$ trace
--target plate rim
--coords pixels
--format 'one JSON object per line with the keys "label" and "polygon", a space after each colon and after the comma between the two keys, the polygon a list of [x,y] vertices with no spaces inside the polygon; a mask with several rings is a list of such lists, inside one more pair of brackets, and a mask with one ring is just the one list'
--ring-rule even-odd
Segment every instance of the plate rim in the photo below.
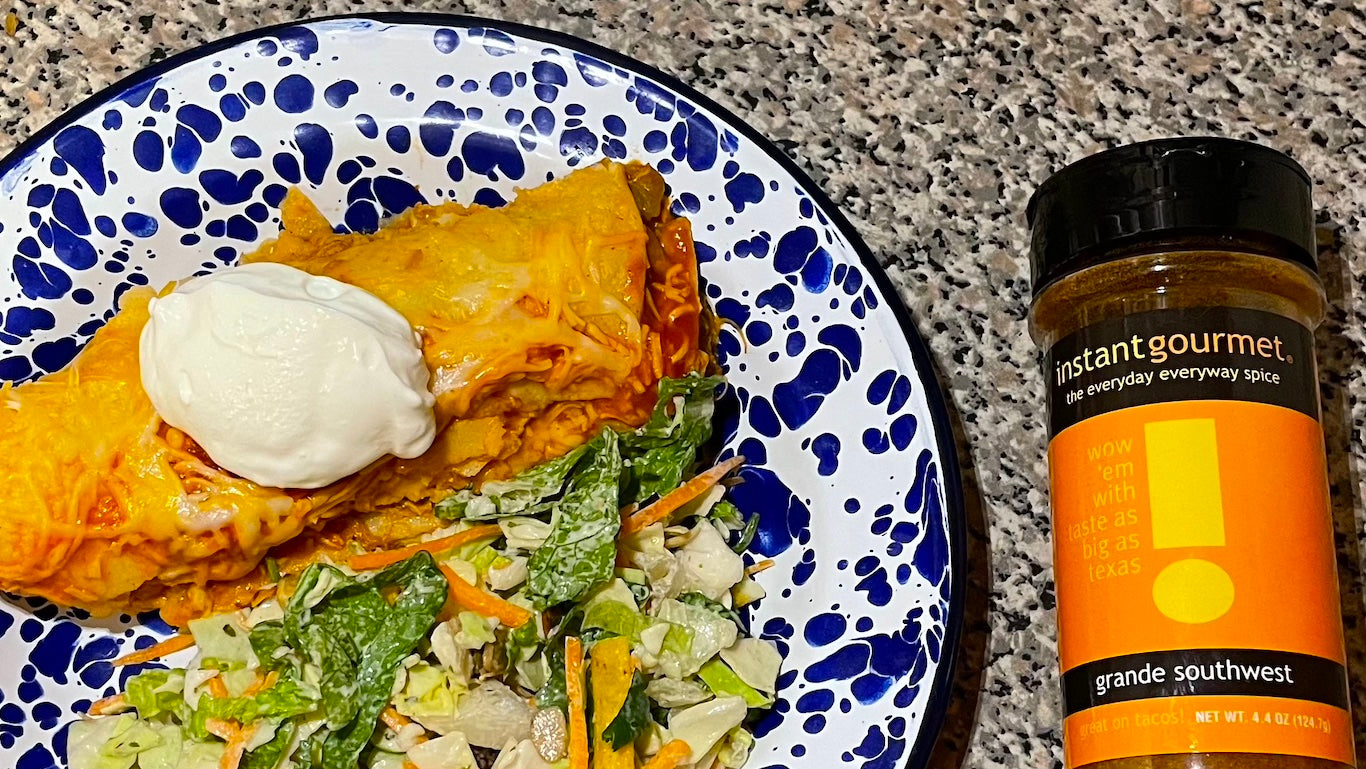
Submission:
{"label": "plate rim", "polygon": [[29,136],[0,159],[0,178],[7,174],[52,137],[132,87],[242,43],[289,29],[327,22],[365,20],[391,26],[436,26],[503,30],[521,38],[588,54],[606,63],[648,77],[726,121],[728,128],[741,134],[781,167],[824,212],[855,252],[864,271],[872,278],[893,314],[908,345],[933,426],[946,505],[947,533],[949,541],[950,593],[940,660],[933,678],[922,725],[906,759],[905,769],[926,769],[946,717],[959,660],[959,649],[966,602],[967,560],[966,507],[956,440],[948,412],[949,396],[941,384],[930,351],[899,292],[851,222],[797,162],[746,121],[690,85],[652,65],[579,36],[557,30],[474,15],[431,12],[384,11],[317,16],[257,27],[191,47],[134,71],[76,103]]}

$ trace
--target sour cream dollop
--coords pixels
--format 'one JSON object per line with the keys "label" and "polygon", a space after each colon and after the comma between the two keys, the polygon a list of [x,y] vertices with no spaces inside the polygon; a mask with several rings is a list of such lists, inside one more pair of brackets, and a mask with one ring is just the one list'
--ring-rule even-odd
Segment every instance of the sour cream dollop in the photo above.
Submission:
{"label": "sour cream dollop", "polygon": [[418,337],[405,318],[379,298],[355,286],[276,263],[254,263],[191,279],[149,305],[150,318],[140,337],[141,382],[161,418],[188,434],[223,468],[262,485],[287,488],[319,488],[355,472],[387,454],[410,459],[425,451],[435,439],[434,404]]}

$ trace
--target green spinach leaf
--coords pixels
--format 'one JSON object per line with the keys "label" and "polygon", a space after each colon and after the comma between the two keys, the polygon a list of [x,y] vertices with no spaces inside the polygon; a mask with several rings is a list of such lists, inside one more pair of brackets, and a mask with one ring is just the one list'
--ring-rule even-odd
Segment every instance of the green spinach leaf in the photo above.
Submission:
{"label": "green spinach leaf", "polygon": [[[760,521],[760,515],[756,512],[749,517],[740,531],[739,536],[735,542],[731,545],[732,550],[738,554],[742,554],[747,551],[757,532],[757,528]],[[724,504],[734,506],[729,502],[723,499],[718,505]]]}
{"label": "green spinach leaf", "polygon": [[297,658],[291,659],[287,636],[282,622],[277,620],[259,622],[250,630],[249,641],[262,669],[267,670],[283,670],[298,662]]}
{"label": "green spinach leaf", "polygon": [[603,731],[603,739],[615,749],[619,749],[634,742],[636,738],[646,730],[651,723],[649,698],[646,693],[647,680],[640,670],[636,670],[623,705],[618,713]]}
{"label": "green spinach leaf", "polygon": [[[422,552],[369,578],[353,578],[328,565],[315,565],[306,570],[280,624],[285,645],[302,660],[317,667],[321,674],[318,687],[328,730],[311,738],[307,746],[320,769],[348,769],[357,765],[359,755],[372,738],[380,712],[388,701],[398,666],[429,634],[447,598],[447,581],[429,554]],[[269,641],[275,642],[281,632],[271,629]],[[386,596],[397,591],[392,601]]]}
{"label": "green spinach leaf", "polygon": [[715,392],[724,380],[719,377],[703,377],[695,374],[682,378],[661,380],[658,386],[660,397],[650,420],[638,430],[622,434],[622,455],[628,465],[628,473],[624,479],[622,498],[630,502],[640,502],[653,496],[666,494],[679,486],[696,460],[697,450],[711,437]]}
{"label": "green spinach leaf", "polygon": [[286,757],[286,753],[290,747],[298,727],[294,721],[286,721],[279,726],[271,740],[246,754],[241,765],[241,769],[278,769]]}
{"label": "green spinach leaf", "polygon": [[528,592],[538,609],[580,598],[593,587],[613,578],[616,553],[616,537],[620,527],[619,484],[622,465],[617,434],[606,427],[587,447],[582,467],[570,480],[563,496],[554,506],[550,533],[544,544],[533,553],[529,561]]}
{"label": "green spinach leaf", "polygon": [[582,609],[576,607],[565,616],[546,641],[543,651],[549,671],[547,682],[536,694],[537,705],[544,708],[555,707],[566,711],[567,705],[565,658],[565,638],[581,633],[584,614]]}
{"label": "green spinach leaf", "polygon": [[435,504],[434,511],[438,517],[449,520],[460,519],[480,520],[516,515],[534,515],[545,511],[550,505],[548,501],[560,494],[568,478],[588,449],[587,443],[560,457],[540,464],[523,472],[512,479],[485,483],[478,492],[468,489],[459,491]]}

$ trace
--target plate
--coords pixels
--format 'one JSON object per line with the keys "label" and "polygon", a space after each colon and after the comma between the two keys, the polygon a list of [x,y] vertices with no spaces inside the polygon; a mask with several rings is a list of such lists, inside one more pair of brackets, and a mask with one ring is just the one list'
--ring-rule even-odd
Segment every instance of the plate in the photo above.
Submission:
{"label": "plate", "polygon": [[[895,292],[849,223],[791,161],[738,118],[678,81],[633,60],[563,34],[468,17],[395,14],[327,19],[263,29],[183,53],[114,85],[50,125],[0,162],[0,252],[10,260],[0,272],[0,378],[21,382],[62,368],[105,320],[121,292],[223,267],[278,232],[278,204],[290,185],[302,186],[338,226],[363,230],[420,201],[462,200],[498,206],[525,188],[605,158],[649,161],[668,181],[676,211],[692,219],[706,294],[728,324],[719,351],[730,382],[721,412],[726,445],[751,460],[734,495],[743,512],[761,517],[755,549],[778,564],[760,577],[769,594],[750,617],[755,633],[778,643],[786,658],[778,705],[759,726],[751,767],[924,766],[946,705],[963,598],[964,521],[953,441],[926,351]],[[94,699],[114,692],[133,671],[113,669],[109,661],[170,631],[154,616],[91,619],[81,612],[11,595],[0,609],[0,749],[23,769],[63,763],[65,726]]]}

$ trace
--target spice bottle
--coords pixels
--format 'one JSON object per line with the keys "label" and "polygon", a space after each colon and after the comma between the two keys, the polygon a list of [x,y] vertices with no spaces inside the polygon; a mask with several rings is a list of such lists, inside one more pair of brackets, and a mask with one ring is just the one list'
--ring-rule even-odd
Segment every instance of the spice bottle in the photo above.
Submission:
{"label": "spice bottle", "polygon": [[1049,411],[1049,462],[1067,766],[1112,769],[1327,769],[1355,765],[1312,331],[1324,314],[1324,294],[1317,276],[1310,179],[1294,160],[1258,145],[1224,139],[1182,138],[1124,146],[1079,161],[1046,180],[1030,201],[1033,336],[1043,352]]}

